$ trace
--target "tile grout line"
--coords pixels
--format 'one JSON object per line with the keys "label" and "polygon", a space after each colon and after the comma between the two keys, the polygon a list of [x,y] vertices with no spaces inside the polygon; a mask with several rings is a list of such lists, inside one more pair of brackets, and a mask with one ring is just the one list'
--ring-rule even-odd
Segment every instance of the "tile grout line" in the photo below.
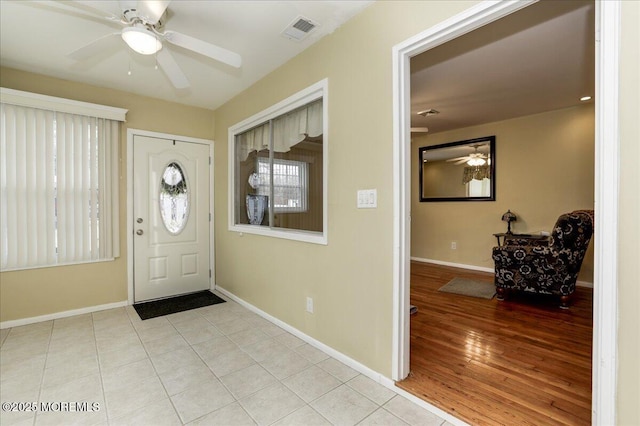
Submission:
{"label": "tile grout line", "polygon": [[[181,424],[190,423],[219,411],[235,403],[252,421],[258,423],[257,419],[249,412],[245,408],[240,401],[272,386],[280,386],[288,391],[304,404],[281,416],[269,424],[276,423],[301,410],[309,410],[327,421],[332,423],[325,415],[315,409],[311,404],[343,386],[350,391],[373,404],[373,410],[355,423],[360,424],[373,415],[381,409],[386,413],[403,422],[412,423],[405,419],[405,415],[399,415],[384,407],[395,398],[405,399],[400,394],[396,393],[388,399],[384,393],[380,398],[380,393],[376,393],[377,389],[371,392],[369,396],[361,392],[353,386],[358,386],[364,390],[368,389],[364,387],[369,383],[356,382],[361,375],[363,379],[374,380],[301,339],[301,343],[288,337],[291,336],[296,339],[300,339],[274,323],[266,324],[262,327],[257,323],[251,322],[253,318],[246,320],[252,327],[246,330],[238,330],[227,334],[219,329],[217,325],[205,315],[211,311],[198,309],[193,310],[193,317],[189,318],[176,317],[172,319],[167,318],[166,322],[148,328],[136,327],[137,321],[135,321],[131,310],[126,307],[121,307],[122,311],[116,312],[112,315],[108,315],[103,318],[96,318],[95,313],[90,316],[93,341],[93,347],[95,351],[95,356],[100,383],[100,387],[105,408],[105,417],[108,425],[116,418],[131,416],[135,411],[121,414],[116,417],[111,417],[107,401],[104,377],[105,371],[101,362],[103,355],[99,349],[97,337],[99,333],[96,327],[101,320],[108,321],[114,320],[117,324],[121,321],[132,328],[138,341],[143,347],[145,358],[151,365],[154,376],[160,382],[165,395],[160,399],[152,401],[135,410],[139,410],[168,398],[174,413]],[[151,330],[166,326],[186,343],[186,347],[204,364],[215,379],[231,397],[232,401],[187,422],[183,420],[170,394],[167,386],[162,379],[159,373],[149,350],[143,341],[142,336],[146,330]],[[219,337],[225,338],[244,354],[251,359],[252,364],[226,373],[220,376],[214,372],[203,356],[193,347],[199,344],[208,342]],[[266,360],[260,362],[252,356],[247,348],[252,345],[268,341],[276,343],[287,351],[303,360],[308,364],[300,370],[280,378],[266,368],[263,364]],[[291,387],[284,382],[299,374],[308,371],[314,367],[318,369],[328,376],[333,377],[338,384],[326,390],[318,388],[323,392],[308,402]],[[226,377],[252,367],[256,366],[265,371],[274,381],[261,389],[256,390],[239,398],[231,391],[231,387],[222,380]],[[207,336],[208,340],[191,344],[180,330],[184,329],[185,334],[199,329],[202,325],[195,326],[192,330],[186,321],[199,321],[204,320],[207,325],[220,332],[220,336],[213,337]],[[48,338],[46,344],[46,349],[38,393],[38,401],[42,398],[47,366],[51,355],[50,351],[55,342],[54,335],[57,320],[52,320],[48,328]],[[242,333],[249,330],[262,331],[257,341],[241,345],[231,337],[235,334]],[[232,322],[239,313],[234,309],[228,309],[218,315],[222,321],[227,314],[231,319],[222,323]],[[283,333],[271,334],[261,330],[269,326],[277,327]],[[3,348],[8,339],[15,330],[10,328],[2,340]],[[170,345],[158,347],[171,349],[158,355],[176,351],[181,349]],[[112,368],[121,368],[144,360],[130,361]],[[351,376],[351,372],[344,374],[342,367],[352,370],[355,376]],[[37,424],[38,412],[31,418],[33,424]],[[238,304],[237,307],[254,315],[251,311]],[[324,357],[317,362],[319,355],[314,352],[321,351]],[[323,368],[320,364],[327,361],[332,361]],[[115,339],[123,334],[116,330]],[[383,389],[389,390],[386,386],[376,383]],[[440,419],[440,425],[446,424],[446,420]],[[185,327],[178,327],[181,322],[185,322]],[[380,403],[373,399],[375,397],[384,402]],[[177,395],[188,390],[191,385],[187,389],[181,390]],[[296,369],[286,369],[282,372],[288,372]],[[306,346],[316,351],[307,351]],[[149,341],[163,339],[163,336]],[[106,334],[109,329],[109,323],[107,325]],[[235,302],[231,301],[232,305],[236,307]],[[252,338],[256,336],[241,336]],[[66,330],[64,326],[59,330]],[[102,337],[108,338],[109,334]],[[349,377],[344,379],[340,377]]]}
{"label": "tile grout line", "polygon": [[[180,420],[181,424],[185,424],[182,419],[166,387],[159,374],[148,350],[141,338],[138,328],[136,328],[131,317],[130,311],[125,309],[128,318],[146,354],[148,360],[152,367],[154,372],[162,387],[177,418]],[[167,321],[180,336],[182,337],[179,332],[171,321],[167,319]],[[137,311],[132,308],[135,314],[137,315]],[[144,408],[143,406],[138,409]]]}
{"label": "tile grout line", "polygon": [[101,389],[104,403],[105,417],[108,425],[109,423],[109,413],[108,406],[104,384],[102,368],[100,360],[100,352],[98,346],[96,331],[95,326],[95,322],[94,313],[91,313],[91,321],[93,336],[93,340],[96,352],[96,359],[98,367],[98,371]]}
{"label": "tile grout line", "polygon": [[[46,371],[47,366],[47,362],[49,355],[49,350],[53,334],[54,321],[52,319],[51,323],[51,327],[45,355],[44,363],[42,371],[42,375],[38,392],[38,395],[36,403],[39,404],[41,401],[42,392],[43,388]],[[35,425],[37,421],[39,410],[36,409],[33,418],[33,424]]]}

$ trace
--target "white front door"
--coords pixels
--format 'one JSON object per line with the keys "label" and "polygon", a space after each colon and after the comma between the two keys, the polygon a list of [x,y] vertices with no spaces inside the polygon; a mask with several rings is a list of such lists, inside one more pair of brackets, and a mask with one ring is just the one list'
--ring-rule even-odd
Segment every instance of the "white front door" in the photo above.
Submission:
{"label": "white front door", "polygon": [[138,135],[134,135],[133,150],[134,182],[133,186],[134,302],[156,299],[203,290],[210,288],[210,230],[209,145]]}

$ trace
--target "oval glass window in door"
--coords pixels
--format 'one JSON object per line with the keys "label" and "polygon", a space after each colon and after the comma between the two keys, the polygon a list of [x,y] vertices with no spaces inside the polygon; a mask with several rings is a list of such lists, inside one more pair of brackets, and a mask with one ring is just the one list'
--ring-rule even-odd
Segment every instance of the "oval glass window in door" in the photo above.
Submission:
{"label": "oval glass window in door", "polygon": [[187,223],[189,212],[189,190],[186,177],[180,165],[175,162],[171,162],[164,170],[160,184],[159,205],[161,216],[164,224],[168,232],[174,235],[178,234],[183,230]]}

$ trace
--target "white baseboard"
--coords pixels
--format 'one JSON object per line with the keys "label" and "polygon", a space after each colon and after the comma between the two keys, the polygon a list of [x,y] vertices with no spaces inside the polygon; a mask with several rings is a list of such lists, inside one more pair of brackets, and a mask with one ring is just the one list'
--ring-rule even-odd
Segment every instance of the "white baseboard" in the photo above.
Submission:
{"label": "white baseboard", "polygon": [[593,289],[594,287],[593,282],[579,281],[580,280],[576,281],[576,286],[580,287],[584,287]]}
{"label": "white baseboard", "polygon": [[83,308],[49,314],[40,316],[8,321],[0,322],[0,329],[11,328],[31,324],[74,316],[116,308],[123,307],[128,305],[128,301],[122,301],[113,303],[87,307]]}
{"label": "white baseboard", "polygon": [[413,402],[417,405],[440,417],[453,425],[460,426],[468,425],[465,422],[413,395],[397,387],[393,380],[375,371],[331,347],[317,340],[288,324],[274,317],[231,293],[220,286],[216,286],[216,290],[225,296],[302,340],[353,369],[358,372]]}
{"label": "white baseboard", "polygon": [[[410,260],[424,263],[428,263],[459,268],[462,269],[472,270],[493,273],[494,269],[493,268],[471,265],[455,263],[423,258],[415,257],[411,257]],[[577,281],[576,286],[589,288],[593,288],[593,283],[584,281]]]}
{"label": "white baseboard", "polygon": [[450,262],[415,257],[411,257],[410,260],[424,263],[428,263],[440,265],[445,266],[454,267],[462,269],[472,270],[484,272],[495,273],[493,268],[477,266],[473,265],[462,264]]}

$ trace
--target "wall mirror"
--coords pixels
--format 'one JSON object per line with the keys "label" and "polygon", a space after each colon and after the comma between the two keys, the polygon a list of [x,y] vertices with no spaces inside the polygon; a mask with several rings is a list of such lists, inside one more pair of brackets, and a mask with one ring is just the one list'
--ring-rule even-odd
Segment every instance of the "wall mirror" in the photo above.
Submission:
{"label": "wall mirror", "polygon": [[495,166],[496,162],[495,149],[495,136],[484,137],[419,148],[419,189],[421,202],[442,201],[495,201]]}

